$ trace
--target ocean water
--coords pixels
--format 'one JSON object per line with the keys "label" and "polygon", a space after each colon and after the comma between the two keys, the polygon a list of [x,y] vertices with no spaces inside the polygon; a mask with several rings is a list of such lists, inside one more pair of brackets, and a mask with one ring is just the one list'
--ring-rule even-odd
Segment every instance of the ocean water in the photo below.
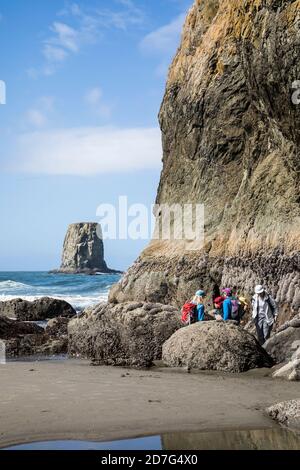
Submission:
{"label": "ocean water", "polygon": [[121,276],[117,274],[109,275],[105,274],[101,274],[93,276],[85,275],[75,275],[53,274],[46,272],[0,272],[0,301],[10,300],[14,298],[20,298],[31,301],[45,296],[65,300],[71,304],[77,310],[81,310],[85,308],[107,300],[109,291],[112,286],[118,282]]}

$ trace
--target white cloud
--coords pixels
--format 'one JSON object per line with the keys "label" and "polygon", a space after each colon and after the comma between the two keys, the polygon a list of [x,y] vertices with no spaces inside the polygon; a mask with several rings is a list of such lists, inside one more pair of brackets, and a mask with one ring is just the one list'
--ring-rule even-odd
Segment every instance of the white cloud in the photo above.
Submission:
{"label": "white cloud", "polygon": [[30,125],[38,128],[42,127],[46,125],[48,120],[48,114],[54,111],[54,98],[51,96],[41,96],[36,102],[34,106],[27,111],[25,116],[26,122]]}
{"label": "white cloud", "polygon": [[125,31],[130,27],[141,25],[144,21],[144,13],[140,8],[136,7],[133,1],[129,0],[116,0],[116,4],[120,6],[116,9],[102,8],[92,9],[84,8],[75,3],[66,8],[58,13],[58,17],[64,21],[54,21],[49,27],[50,35],[43,41],[42,52],[46,63],[40,67],[31,67],[27,72],[29,77],[33,78],[37,78],[41,75],[50,75],[54,74],[58,66],[64,62],[71,55],[78,54],[85,45],[97,43],[103,36],[106,30],[116,29]]}
{"label": "white cloud", "polygon": [[186,13],[183,13],[171,21],[170,23],[159,28],[145,36],[140,43],[140,48],[143,53],[148,55],[157,56],[159,60],[159,63],[156,72],[159,75],[165,75],[169,64],[172,57],[175,53],[179,45],[183,25],[186,17]]}
{"label": "white cloud", "polygon": [[64,23],[58,22],[54,22],[51,29],[56,36],[48,41],[54,45],[56,44],[60,47],[73,52],[78,52],[79,48],[79,32],[73,28]]}
{"label": "white cloud", "polygon": [[122,30],[126,31],[131,25],[135,27],[143,25],[145,18],[145,14],[143,10],[135,5],[135,3],[131,0],[116,0],[116,3],[119,4],[121,8],[119,10],[105,9],[97,9],[96,14],[97,20],[101,26],[107,29],[113,28]]}
{"label": "white cloud", "polygon": [[86,97],[85,98],[87,103],[91,105],[98,105],[100,102],[102,98],[103,94],[102,90],[98,87],[94,87],[96,88],[91,89],[86,93]]}
{"label": "white cloud", "polygon": [[36,79],[38,78],[40,73],[38,69],[34,67],[31,67],[26,70],[26,72],[28,77],[35,80]]}
{"label": "white cloud", "polygon": [[68,55],[66,51],[63,48],[51,45],[52,44],[45,44],[44,48],[43,49],[43,53],[46,59],[51,62],[62,62],[65,60]]}
{"label": "white cloud", "polygon": [[[96,38],[96,31],[93,31],[93,26],[91,23],[88,28],[87,25],[82,18],[78,27],[72,27],[65,23],[59,22],[54,22],[50,28],[52,35],[44,41],[43,50],[43,54],[47,62],[51,64],[52,70],[55,63],[62,63],[72,54],[77,54],[86,43],[93,42]],[[44,71],[46,70],[44,66]]]}
{"label": "white cloud", "polygon": [[10,171],[54,175],[91,175],[124,172],[160,168],[162,151],[160,130],[156,128],[141,128],[123,129],[104,127],[97,128],[76,128],[28,133],[21,135],[18,140],[14,164],[10,163]]}
{"label": "white cloud", "polygon": [[45,111],[48,112],[52,112],[54,109],[54,102],[55,100],[53,96],[43,96],[39,98],[38,103],[41,108]]}
{"label": "white cloud", "polygon": [[32,108],[27,111],[26,116],[28,123],[36,127],[41,127],[45,125],[47,121],[47,119],[46,117],[40,110]]}
{"label": "white cloud", "polygon": [[94,113],[103,118],[107,119],[111,117],[112,111],[112,106],[109,105],[104,102],[102,89],[98,87],[94,87],[96,88],[89,89],[84,98],[86,103]]}
{"label": "white cloud", "polygon": [[179,41],[186,15],[182,14],[176,18],[172,20],[169,24],[165,25],[150,33],[142,40],[140,46],[143,51],[147,53],[154,54],[169,54],[175,51],[179,44]]}

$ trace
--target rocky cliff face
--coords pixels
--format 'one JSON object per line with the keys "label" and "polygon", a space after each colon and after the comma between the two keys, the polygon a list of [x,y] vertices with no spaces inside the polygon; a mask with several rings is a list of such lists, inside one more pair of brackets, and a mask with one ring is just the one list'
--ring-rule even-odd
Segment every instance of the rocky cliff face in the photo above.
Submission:
{"label": "rocky cliff face", "polygon": [[[64,242],[61,267],[59,271],[65,273],[93,273],[97,272],[108,273],[114,272],[108,268],[104,259],[104,247],[102,239],[98,235],[101,231],[100,226],[96,223],[77,223],[69,226]],[[99,227],[100,232],[96,233]]]}
{"label": "rocky cliff face", "polygon": [[110,300],[116,302],[135,299],[181,304],[201,286],[211,290],[214,285],[235,285],[242,291],[250,293],[256,283],[263,283],[272,291],[288,316],[300,310],[300,200],[299,185],[300,106],[292,103],[293,82],[300,79],[300,0],[196,0],[187,17],[180,47],[170,69],[166,90],[160,113],[160,121],[163,143],[163,169],[156,203],[203,203],[205,207],[205,244],[191,250],[188,241],[153,241],[111,293]]}

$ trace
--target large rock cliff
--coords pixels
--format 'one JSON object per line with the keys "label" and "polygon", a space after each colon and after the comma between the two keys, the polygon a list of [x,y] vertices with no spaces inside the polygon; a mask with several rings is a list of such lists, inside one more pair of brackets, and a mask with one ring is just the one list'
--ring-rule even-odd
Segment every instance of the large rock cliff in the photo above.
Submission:
{"label": "large rock cliff", "polygon": [[181,45],[170,68],[166,90],[160,113],[163,147],[163,169],[156,203],[203,203],[205,207],[205,244],[191,250],[188,240],[178,241],[153,240],[122,280],[111,292],[110,301],[115,302],[133,300],[181,304],[200,287],[211,289],[216,285],[235,285],[244,292],[252,292],[255,283],[263,283],[272,291],[288,316],[300,310],[300,205],[299,182],[300,106],[292,103],[293,83],[300,78],[300,0],[196,0],[185,21]]}
{"label": "large rock cliff", "polygon": [[92,274],[97,272],[106,273],[110,273],[117,272],[108,268],[104,258],[104,248],[103,241],[101,237],[101,227],[96,223],[76,223],[69,226],[65,237],[62,258],[62,263],[59,272],[66,273],[83,273]]}

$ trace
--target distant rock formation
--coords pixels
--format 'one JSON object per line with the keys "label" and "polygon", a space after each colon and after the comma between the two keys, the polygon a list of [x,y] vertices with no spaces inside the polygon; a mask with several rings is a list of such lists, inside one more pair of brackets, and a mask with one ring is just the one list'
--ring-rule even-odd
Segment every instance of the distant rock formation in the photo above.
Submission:
{"label": "distant rock formation", "polygon": [[98,272],[103,273],[117,273],[119,272],[108,268],[104,258],[104,246],[103,241],[99,235],[101,232],[101,226],[96,223],[77,223],[69,225],[64,242],[61,268],[55,272],[70,274],[78,274],[83,273],[90,274],[94,274]]}
{"label": "distant rock formation", "polygon": [[173,204],[202,203],[205,207],[205,244],[191,251],[188,240],[153,240],[116,287],[112,289],[110,297],[111,302],[140,301],[153,301],[181,306],[200,287],[211,291],[215,284],[236,286],[246,293],[253,292],[255,283],[264,283],[276,298],[287,320],[300,311],[300,178],[300,106],[293,103],[294,83],[300,79],[299,40],[300,0],[195,0],[185,22],[181,45],[170,69],[165,95],[160,113],[163,147],[163,169],[157,197],[157,204]]}

